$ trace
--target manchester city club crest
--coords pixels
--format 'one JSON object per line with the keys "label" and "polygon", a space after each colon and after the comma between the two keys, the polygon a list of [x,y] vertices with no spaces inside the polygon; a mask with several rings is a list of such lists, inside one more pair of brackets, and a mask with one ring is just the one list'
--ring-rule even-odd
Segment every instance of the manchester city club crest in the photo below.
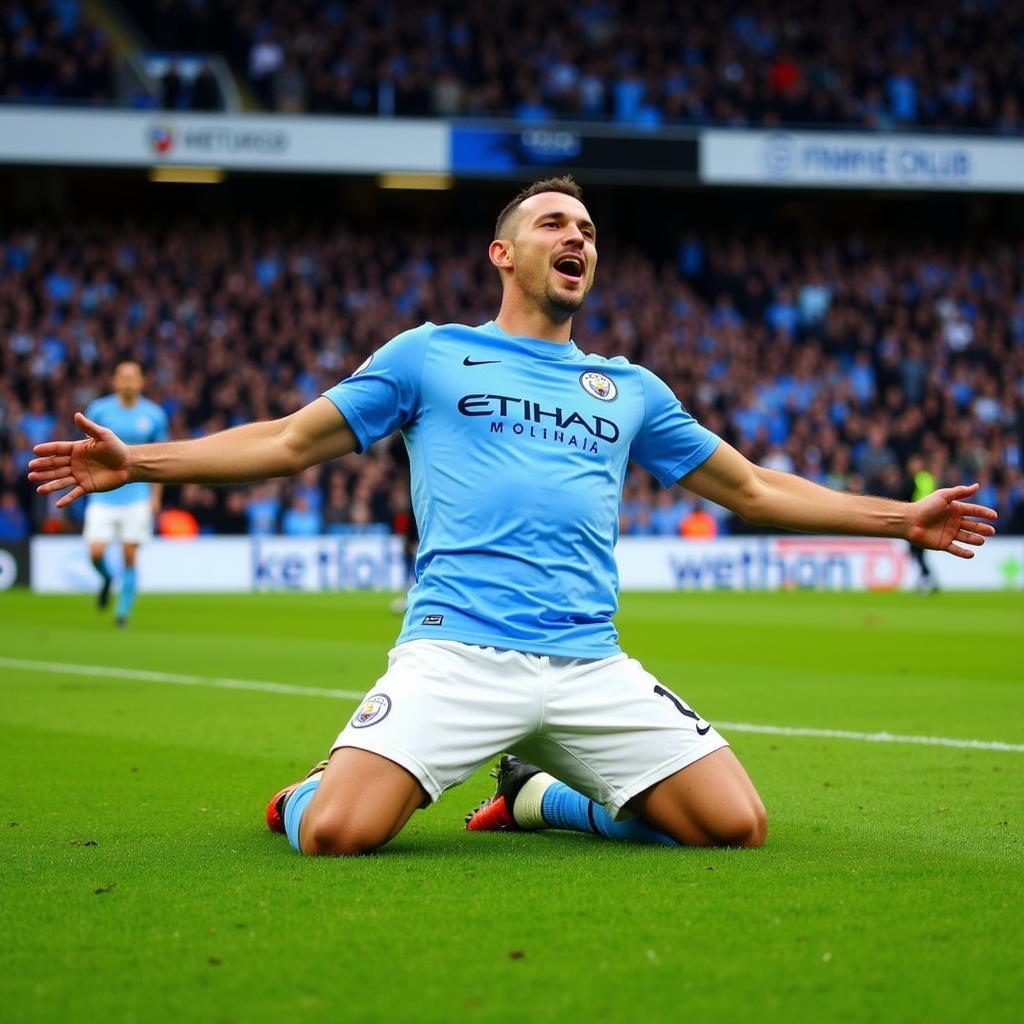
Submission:
{"label": "manchester city club crest", "polygon": [[612,379],[605,374],[595,371],[585,371],[580,378],[580,384],[584,391],[593,397],[603,401],[609,402],[615,400],[618,394],[617,387]]}
{"label": "manchester city club crest", "polygon": [[368,696],[354,716],[351,723],[354,728],[363,728],[376,724],[386,718],[391,709],[391,700],[386,694],[379,693]]}

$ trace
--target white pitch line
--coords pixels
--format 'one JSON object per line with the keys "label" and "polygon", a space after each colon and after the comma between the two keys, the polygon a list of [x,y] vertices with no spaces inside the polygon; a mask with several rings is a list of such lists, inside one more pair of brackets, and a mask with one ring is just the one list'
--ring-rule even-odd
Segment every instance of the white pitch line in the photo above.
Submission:
{"label": "white pitch line", "polygon": [[11,668],[48,673],[120,678],[149,682],[188,686],[192,686],[340,699],[358,699],[364,696],[365,691],[351,691],[260,681],[188,675],[100,666],[25,660],[0,657],[0,668]]}
{"label": "white pitch line", "polygon": [[[168,673],[112,667],[17,659],[0,657],[0,667],[58,674],[119,678],[158,683],[350,700],[364,697],[364,692],[313,687],[271,682]],[[732,722],[717,722],[721,730],[793,737],[839,739],[865,742],[908,744],[1017,753],[1024,753],[1024,744],[945,737],[893,734],[886,732],[864,732]]]}
{"label": "white pitch line", "polygon": [[851,740],[878,743],[896,743],[1020,753],[1024,753],[1024,744],[933,736],[907,735],[879,732],[870,733],[853,731],[755,724],[751,723],[717,722],[717,726],[726,731],[754,733],[792,737],[802,737]]}

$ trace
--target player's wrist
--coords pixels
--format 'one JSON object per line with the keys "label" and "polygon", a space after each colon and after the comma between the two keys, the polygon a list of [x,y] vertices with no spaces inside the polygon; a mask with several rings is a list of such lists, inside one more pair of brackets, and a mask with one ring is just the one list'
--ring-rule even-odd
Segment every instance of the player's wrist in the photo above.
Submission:
{"label": "player's wrist", "polygon": [[911,543],[916,543],[921,531],[918,521],[917,509],[918,501],[902,504],[896,537]]}
{"label": "player's wrist", "polygon": [[138,458],[132,446],[126,446],[126,460],[124,468],[127,474],[126,483],[143,482],[145,478],[142,474]]}

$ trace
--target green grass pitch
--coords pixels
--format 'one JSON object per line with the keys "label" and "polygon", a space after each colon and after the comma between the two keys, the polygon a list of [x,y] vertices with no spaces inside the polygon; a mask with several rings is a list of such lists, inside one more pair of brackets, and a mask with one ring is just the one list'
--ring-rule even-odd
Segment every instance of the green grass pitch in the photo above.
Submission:
{"label": "green grass pitch", "polygon": [[[382,854],[355,860],[302,859],[262,825],[265,799],[321,757],[357,702],[343,697],[209,685],[222,677],[362,693],[378,676],[398,624],[383,595],[142,596],[130,631],[120,632],[83,597],[47,598],[15,591],[0,596],[0,711],[3,777],[0,840],[0,1021],[434,1022],[703,1021],[995,1022],[1019,1020],[1024,997],[1024,602],[1020,594],[788,594],[625,595],[619,622],[624,646],[714,722],[1004,742],[1004,750],[725,730],[766,800],[772,824],[762,851],[671,850],[614,844],[574,834],[478,835],[462,830],[463,816],[492,786],[484,771],[422,814]],[[146,680],[103,672],[103,667],[177,675]],[[58,673],[17,661],[84,666]]]}

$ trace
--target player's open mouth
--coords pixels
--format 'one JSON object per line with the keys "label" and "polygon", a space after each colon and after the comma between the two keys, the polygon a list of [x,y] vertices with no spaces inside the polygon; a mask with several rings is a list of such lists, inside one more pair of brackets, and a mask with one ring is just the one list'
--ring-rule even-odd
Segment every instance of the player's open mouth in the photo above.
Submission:
{"label": "player's open mouth", "polygon": [[554,268],[560,275],[569,279],[575,282],[581,280],[584,274],[585,266],[581,257],[571,254],[566,254],[559,257],[554,264]]}

